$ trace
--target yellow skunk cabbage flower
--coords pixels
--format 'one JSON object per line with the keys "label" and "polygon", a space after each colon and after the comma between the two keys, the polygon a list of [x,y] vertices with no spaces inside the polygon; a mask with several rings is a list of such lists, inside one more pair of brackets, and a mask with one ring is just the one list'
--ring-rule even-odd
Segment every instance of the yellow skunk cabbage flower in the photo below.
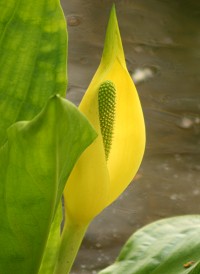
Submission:
{"label": "yellow skunk cabbage flower", "polygon": [[83,153],[76,164],[69,178],[64,192],[66,213],[68,218],[79,224],[87,224],[101,211],[112,202],[121,194],[131,181],[135,175],[140,165],[143,156],[145,145],[145,129],[143,115],[136,89],[127,69],[121,40],[115,10],[114,6],[109,20],[106,36],[103,54],[100,65],[80,104],[79,108],[85,115],[96,130],[98,134],[97,138]]}

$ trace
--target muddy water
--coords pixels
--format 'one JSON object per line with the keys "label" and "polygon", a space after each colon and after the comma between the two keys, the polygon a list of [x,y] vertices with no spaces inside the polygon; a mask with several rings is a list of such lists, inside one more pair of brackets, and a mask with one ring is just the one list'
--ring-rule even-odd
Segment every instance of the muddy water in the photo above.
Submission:
{"label": "muddy water", "polygon": [[[89,229],[82,246],[73,269],[72,274],[93,274],[113,262],[122,245],[132,232],[150,222],[161,218],[175,215],[200,213],[200,2],[196,0],[183,1],[155,0],[119,0],[115,1],[127,62],[128,68],[136,84],[144,111],[147,131],[147,145],[144,160],[135,180],[121,197],[94,220]],[[98,65],[102,51],[105,31],[110,9],[113,1],[75,0],[63,0],[62,3],[68,23],[69,39],[69,85],[68,98],[78,105]]]}

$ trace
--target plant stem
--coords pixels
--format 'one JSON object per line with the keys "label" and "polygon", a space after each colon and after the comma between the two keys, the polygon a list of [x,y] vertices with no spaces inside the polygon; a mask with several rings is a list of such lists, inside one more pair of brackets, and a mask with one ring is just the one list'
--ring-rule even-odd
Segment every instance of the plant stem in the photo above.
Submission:
{"label": "plant stem", "polygon": [[59,253],[57,263],[55,269],[54,274],[68,274],[70,271],[77,254],[82,241],[88,226],[88,224],[84,225],[81,225],[73,223],[70,219],[67,219],[63,230],[62,235]]}

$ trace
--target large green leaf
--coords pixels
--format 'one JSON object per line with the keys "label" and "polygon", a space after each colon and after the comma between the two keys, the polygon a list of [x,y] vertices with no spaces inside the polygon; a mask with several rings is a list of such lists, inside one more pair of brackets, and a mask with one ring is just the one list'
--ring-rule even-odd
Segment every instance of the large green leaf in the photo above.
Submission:
{"label": "large green leaf", "polygon": [[193,266],[195,267],[191,267],[193,268],[187,273],[190,274],[199,274],[200,272],[200,261]]}
{"label": "large green leaf", "polygon": [[61,241],[61,224],[63,220],[62,207],[61,203],[60,203],[54,218],[53,223],[52,223],[45,250],[42,262],[40,266],[40,269],[39,274],[52,274],[54,273],[54,269],[57,261],[58,255],[59,250]]}
{"label": "large green leaf", "polygon": [[6,141],[6,129],[16,121],[32,119],[42,108],[50,96],[56,94],[65,95],[66,87],[66,56],[67,42],[66,23],[58,0],[0,0],[0,81],[0,146]]}
{"label": "large green leaf", "polygon": [[114,264],[102,271],[100,271],[100,274],[175,274],[200,274],[200,268],[198,262],[200,258],[200,215],[188,215],[186,216],[174,217],[155,222],[141,229],[132,235],[123,248],[119,256]]}
{"label": "large green leaf", "polygon": [[95,138],[96,134],[86,119],[73,105],[66,100],[54,95],[49,101],[41,113],[32,120],[28,122],[17,122],[8,129],[8,142],[1,148],[0,155],[0,180],[1,184],[0,193],[0,273],[5,274],[34,274],[38,271],[56,206],[60,200],[65,183],[77,159],[82,152]]}

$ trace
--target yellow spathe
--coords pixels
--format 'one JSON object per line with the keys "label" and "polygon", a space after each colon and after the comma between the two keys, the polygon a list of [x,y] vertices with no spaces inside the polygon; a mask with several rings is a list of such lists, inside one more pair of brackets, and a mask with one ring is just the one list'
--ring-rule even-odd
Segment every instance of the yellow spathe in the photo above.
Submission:
{"label": "yellow spathe", "polygon": [[[124,54],[119,31],[115,10],[114,6],[111,13],[107,30],[103,54],[100,65],[90,85],[83,98],[79,108],[85,115],[96,130],[98,134],[97,138],[83,153],[77,162],[68,180],[64,193],[67,216],[78,223],[87,223],[91,220],[101,211],[112,202],[121,194],[131,181],[135,175],[141,163],[145,147],[145,128],[142,110],[136,89],[126,67]],[[115,90],[115,98],[114,119],[111,143],[108,158],[105,157],[105,151],[100,123],[99,116],[99,104],[98,99],[100,85],[107,81],[113,83]]]}

